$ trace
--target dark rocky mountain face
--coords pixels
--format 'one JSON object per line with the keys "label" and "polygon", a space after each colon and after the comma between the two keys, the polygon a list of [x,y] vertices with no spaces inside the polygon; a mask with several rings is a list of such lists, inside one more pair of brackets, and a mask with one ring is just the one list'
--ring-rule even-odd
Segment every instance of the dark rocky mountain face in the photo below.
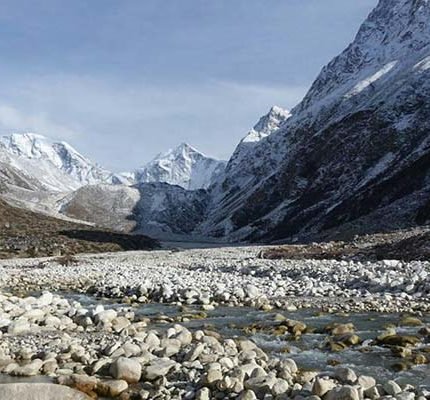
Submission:
{"label": "dark rocky mountain face", "polygon": [[341,54],[325,67],[302,102],[292,112],[292,116],[278,130],[260,142],[240,168],[240,175],[229,175],[218,188],[216,205],[205,226],[206,231],[215,235],[227,235],[232,238],[251,240],[285,240],[327,238],[408,226],[428,222],[430,181],[430,3],[422,0],[382,0],[362,26],[354,42]]}
{"label": "dark rocky mountain face", "polygon": [[204,220],[207,211],[208,199],[208,195],[206,190],[202,189],[190,191],[186,190],[179,186],[162,183],[143,183],[136,186],[139,192],[140,197],[134,208],[133,213],[136,220],[136,231],[142,233],[155,237],[172,237],[184,235],[191,235],[199,224]]}

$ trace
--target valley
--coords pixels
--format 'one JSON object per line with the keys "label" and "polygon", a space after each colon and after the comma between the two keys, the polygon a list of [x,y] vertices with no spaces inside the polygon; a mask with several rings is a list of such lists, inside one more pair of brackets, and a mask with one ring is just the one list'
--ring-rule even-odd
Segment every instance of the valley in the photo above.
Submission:
{"label": "valley", "polygon": [[[184,142],[125,172],[108,170],[75,149],[70,143],[33,132],[5,133],[0,136],[0,400],[94,399],[157,400],[430,400],[430,0],[379,0],[348,47],[323,67],[302,100],[289,110],[274,105],[246,132],[228,159],[219,160]],[[181,132],[181,120],[197,119],[200,107],[186,108],[192,97],[184,99],[171,132],[141,132],[147,138]],[[241,102],[236,100],[230,110],[212,110],[201,129],[201,136],[221,118],[234,115]],[[252,90],[256,97],[285,89],[244,84],[233,86],[216,81],[226,91]],[[131,150],[138,136],[121,132],[105,134],[102,146],[117,146],[127,139]],[[144,109],[158,125],[172,105],[168,102],[161,110]],[[279,61],[265,37],[265,60]],[[227,128],[218,135],[221,142],[230,132]],[[0,123],[6,113],[0,106]],[[162,21],[170,12],[166,6]]]}

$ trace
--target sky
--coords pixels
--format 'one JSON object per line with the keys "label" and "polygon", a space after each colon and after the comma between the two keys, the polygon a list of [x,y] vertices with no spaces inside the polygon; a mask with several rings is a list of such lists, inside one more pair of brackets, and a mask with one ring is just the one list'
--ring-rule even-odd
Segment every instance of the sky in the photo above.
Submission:
{"label": "sky", "polygon": [[51,0],[1,0],[0,9],[0,134],[31,131],[56,139],[67,141],[79,151],[102,165],[115,171],[126,171],[141,166],[158,154],[185,141],[208,155],[227,160],[243,136],[274,104],[290,109],[300,101],[323,66],[346,47],[353,39],[361,23],[376,4],[377,0]]}

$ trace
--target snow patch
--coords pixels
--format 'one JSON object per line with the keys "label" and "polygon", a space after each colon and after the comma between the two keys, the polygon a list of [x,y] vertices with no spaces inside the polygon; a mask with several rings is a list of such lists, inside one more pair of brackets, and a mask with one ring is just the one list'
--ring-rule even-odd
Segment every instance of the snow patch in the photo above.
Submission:
{"label": "snow patch", "polygon": [[366,176],[360,183],[359,187],[363,186],[382,173],[387,169],[395,158],[395,155],[390,152],[385,155],[372,167],[367,171]]}
{"label": "snow patch", "polygon": [[430,56],[428,56],[414,66],[414,69],[416,69],[420,71],[425,71],[429,69],[430,69]]}
{"label": "snow patch", "polygon": [[360,93],[389,72],[397,65],[398,61],[392,61],[386,65],[374,74],[356,84],[352,90],[346,94],[345,98],[350,98]]}

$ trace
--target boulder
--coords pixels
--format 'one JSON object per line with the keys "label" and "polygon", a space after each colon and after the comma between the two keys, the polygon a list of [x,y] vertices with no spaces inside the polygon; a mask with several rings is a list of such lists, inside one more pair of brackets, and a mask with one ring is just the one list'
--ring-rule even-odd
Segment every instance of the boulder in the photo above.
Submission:
{"label": "boulder", "polygon": [[12,322],[8,327],[8,334],[12,335],[16,335],[26,333],[30,331],[31,330],[31,326],[29,322],[27,320],[23,319],[19,319],[17,320]]}
{"label": "boulder", "polygon": [[208,388],[204,387],[205,388],[202,388],[196,393],[195,400],[210,400],[210,391]]}
{"label": "boulder", "polygon": [[142,373],[142,368],[139,362],[132,358],[119,357],[118,359],[111,364],[110,371],[111,374],[115,379],[124,380],[129,383],[136,383],[140,380]]}
{"label": "boulder", "polygon": [[401,347],[414,346],[421,342],[421,340],[419,337],[411,335],[410,335],[385,334],[387,335],[382,335],[377,338],[376,340],[378,344],[388,346],[399,346]]}
{"label": "boulder", "polygon": [[105,380],[107,381],[102,381],[98,382],[96,389],[97,394],[104,397],[117,397],[123,392],[128,389],[128,383],[124,380]]}
{"label": "boulder", "polygon": [[54,297],[52,293],[48,292],[44,292],[37,300],[37,304],[40,306],[46,306],[51,305],[54,299]]}
{"label": "boulder", "polygon": [[143,372],[145,379],[150,380],[154,380],[160,377],[166,376],[176,365],[175,361],[168,358],[158,358],[151,361],[150,365],[145,368]]}
{"label": "boulder", "polygon": [[312,394],[322,398],[324,395],[336,387],[336,383],[331,380],[318,377],[317,377],[314,382],[312,389]]}
{"label": "boulder", "polygon": [[240,394],[239,399],[240,400],[256,400],[257,398],[255,394],[252,390],[245,390]]}
{"label": "boulder", "polygon": [[274,385],[278,381],[276,377],[271,374],[266,374],[268,375],[252,378],[248,380],[244,383],[245,388],[253,391],[259,398],[263,398],[266,394],[270,394]]}
{"label": "boulder", "polygon": [[334,374],[336,379],[337,379],[342,383],[350,384],[354,384],[357,380],[357,376],[355,372],[351,369],[349,368],[340,367],[335,369]]}
{"label": "boulder", "polygon": [[12,383],[8,384],[0,384],[0,400],[10,400],[14,399],[25,400],[50,400],[54,399],[69,400],[88,400],[92,399],[83,393],[65,386],[48,383]]}
{"label": "boulder", "polygon": [[325,397],[325,400],[360,400],[360,394],[356,387],[350,386],[342,386],[334,389],[328,392]]}
{"label": "boulder", "polygon": [[411,316],[404,316],[400,321],[400,326],[412,326],[410,327],[420,326],[424,325],[422,321],[419,319],[415,317]]}
{"label": "boulder", "polygon": [[384,391],[389,395],[394,396],[402,392],[402,390],[400,386],[394,381],[390,380],[391,381],[387,381],[383,386]]}
{"label": "boulder", "polygon": [[372,377],[363,375],[359,377],[358,380],[357,384],[365,391],[369,390],[370,389],[375,386],[376,386],[376,380]]}
{"label": "boulder", "polygon": [[111,322],[113,330],[118,333],[119,333],[126,328],[131,325],[130,321],[126,318],[122,316],[120,316],[115,318],[111,321]]}
{"label": "boulder", "polygon": [[99,312],[95,315],[95,319],[96,323],[104,323],[102,324],[110,323],[113,319],[117,317],[117,313],[115,310],[109,309],[111,310],[104,310]]}

